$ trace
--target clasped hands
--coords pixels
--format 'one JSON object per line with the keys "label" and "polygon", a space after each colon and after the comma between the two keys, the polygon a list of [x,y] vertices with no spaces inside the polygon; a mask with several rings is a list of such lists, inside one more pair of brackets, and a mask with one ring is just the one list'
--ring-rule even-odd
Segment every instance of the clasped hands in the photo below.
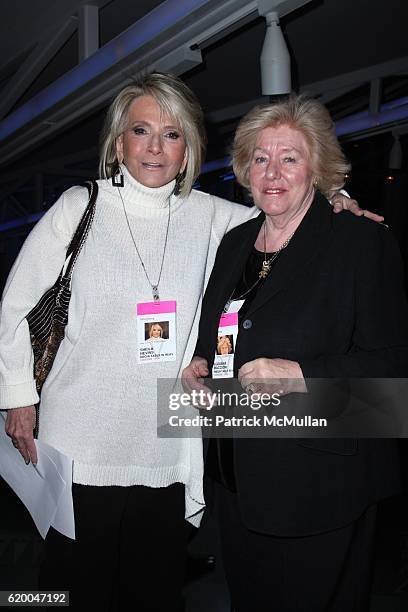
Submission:
{"label": "clasped hands", "polygon": [[[244,391],[250,394],[266,394],[270,396],[277,393],[281,396],[291,393],[305,393],[307,390],[302,371],[298,362],[279,358],[265,358],[261,357],[246,363],[238,370],[238,379]],[[212,391],[204,384],[204,379],[209,373],[207,360],[196,355],[188,366],[184,369],[182,375],[182,382],[184,390],[188,393],[196,392],[200,397],[200,402],[193,404],[199,408],[208,408],[209,402],[205,399],[213,395]]]}
{"label": "clasped hands", "polygon": [[244,390],[252,394],[265,394],[272,395],[277,393],[281,396],[296,392],[301,393],[307,392],[307,390],[302,371],[298,363],[290,360],[278,358],[258,358],[244,364],[238,371],[238,379]]}

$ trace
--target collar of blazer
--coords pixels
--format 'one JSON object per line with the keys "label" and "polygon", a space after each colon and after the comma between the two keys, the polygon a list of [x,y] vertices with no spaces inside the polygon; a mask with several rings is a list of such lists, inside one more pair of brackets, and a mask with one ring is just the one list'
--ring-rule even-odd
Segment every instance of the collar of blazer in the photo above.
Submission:
{"label": "collar of blazer", "polygon": [[[264,284],[251,305],[248,315],[262,306],[286,286],[308,266],[313,265],[312,260],[321,253],[330,242],[331,238],[333,215],[332,208],[324,196],[317,192],[310,207],[287,247],[282,252],[277,259],[272,272],[268,276]],[[234,267],[227,279],[225,278],[221,289],[220,301],[223,307],[228,299],[242,274],[245,265],[266,215],[262,211],[258,217],[238,227],[231,235],[231,239],[224,245],[228,248],[227,260],[234,262]]]}

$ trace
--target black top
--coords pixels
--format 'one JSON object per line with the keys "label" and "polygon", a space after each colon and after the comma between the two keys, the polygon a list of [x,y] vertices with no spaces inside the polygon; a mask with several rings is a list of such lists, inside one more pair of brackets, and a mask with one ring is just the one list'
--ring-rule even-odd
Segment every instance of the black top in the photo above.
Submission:
{"label": "black top", "polygon": [[[329,387],[331,379],[405,377],[408,373],[408,311],[405,298],[400,253],[390,231],[383,226],[345,212],[335,216],[330,204],[318,193],[288,246],[280,254],[273,269],[256,295],[247,313],[248,325],[241,324],[234,354],[235,371],[249,361],[259,358],[281,358],[298,362],[306,379],[326,379]],[[317,438],[258,439],[236,437],[234,441],[234,471],[238,500],[243,523],[248,529],[272,535],[298,537],[335,529],[354,521],[371,504],[398,491],[400,483],[395,441],[391,439]],[[209,370],[213,365],[220,314],[240,279],[266,215],[260,213],[258,217],[229,231],[221,242],[204,298],[195,354],[207,359]],[[211,504],[211,486],[206,486],[207,503]],[[204,453],[208,448],[208,441],[204,439]]]}
{"label": "black top", "polygon": [[[245,319],[250,307],[258,292],[263,285],[266,279],[264,278],[259,279],[259,273],[261,269],[264,258],[270,259],[275,253],[264,253],[259,251],[254,247],[248,258],[244,269],[240,279],[235,288],[230,299],[234,300],[245,299],[245,300],[238,313],[239,328]],[[236,492],[234,469],[234,441],[232,437],[228,438],[211,439],[209,445],[206,466],[206,474],[230,490]],[[271,263],[271,271],[275,264],[276,260]]]}

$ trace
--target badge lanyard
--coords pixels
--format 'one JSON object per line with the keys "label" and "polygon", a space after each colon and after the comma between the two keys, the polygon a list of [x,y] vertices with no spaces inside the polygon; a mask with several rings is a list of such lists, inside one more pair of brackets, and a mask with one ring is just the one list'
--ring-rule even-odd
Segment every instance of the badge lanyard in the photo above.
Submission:
{"label": "badge lanyard", "polygon": [[170,197],[168,201],[168,217],[162,257],[158,279],[156,283],[152,283],[138,248],[133,234],[120,188],[118,187],[120,197],[129,232],[137,255],[152,291],[153,302],[137,303],[137,336],[138,340],[137,349],[139,364],[155,362],[176,361],[176,301],[160,301],[159,288],[167,247],[171,214]]}
{"label": "badge lanyard", "polygon": [[222,314],[219,322],[216,352],[212,372],[212,378],[232,378],[234,374],[234,361],[235,349],[238,333],[238,312],[245,300],[235,300],[230,303],[226,312]]}
{"label": "badge lanyard", "polygon": [[121,192],[118,187],[118,191],[122,202],[123,209],[125,216],[130,235],[140,262],[145,274],[147,280],[150,286],[152,291],[153,299],[156,303],[160,301],[159,290],[159,286],[161,278],[165,257],[168,239],[169,230],[171,213],[170,198],[168,200],[168,216],[165,239],[164,244],[160,269],[158,280],[155,284],[151,282],[150,278],[148,274],[144,263],[141,256],[134,237],[130,224],[127,213],[124,200]]}

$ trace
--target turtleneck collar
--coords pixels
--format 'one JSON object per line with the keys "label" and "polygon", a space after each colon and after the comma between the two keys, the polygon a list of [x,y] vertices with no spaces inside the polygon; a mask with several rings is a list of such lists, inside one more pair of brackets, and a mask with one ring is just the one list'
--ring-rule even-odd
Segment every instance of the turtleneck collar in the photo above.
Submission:
{"label": "turtleneck collar", "polygon": [[165,209],[168,206],[169,200],[174,190],[175,184],[175,180],[163,186],[151,188],[143,185],[136,180],[129,172],[124,164],[120,164],[124,177],[124,186],[121,190],[127,207],[130,213],[135,207],[153,210]]}

